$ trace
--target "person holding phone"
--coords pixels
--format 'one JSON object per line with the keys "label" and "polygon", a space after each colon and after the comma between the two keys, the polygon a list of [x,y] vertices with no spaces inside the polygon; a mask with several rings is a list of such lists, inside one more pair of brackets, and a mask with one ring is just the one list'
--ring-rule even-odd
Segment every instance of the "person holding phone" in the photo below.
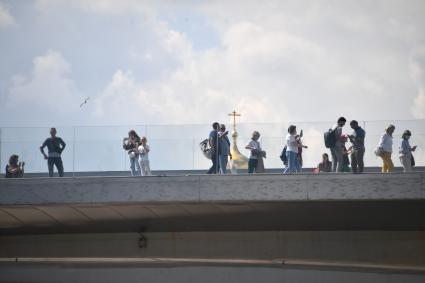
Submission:
{"label": "person holding phone", "polygon": [[416,151],[417,146],[415,146],[411,147],[409,141],[411,134],[410,130],[405,130],[402,135],[402,140],[399,149],[399,158],[404,170],[404,173],[413,171],[412,170],[412,152]]}
{"label": "person holding phone", "polygon": [[350,127],[353,129],[353,133],[347,136],[352,144],[351,151],[351,165],[352,173],[355,174],[359,173],[363,173],[364,169],[364,164],[365,142],[365,136],[366,132],[361,128],[356,120],[352,120],[350,123]]}
{"label": "person holding phone", "polygon": [[298,158],[298,154],[300,145],[299,136],[297,133],[296,126],[292,125],[290,125],[288,129],[288,133],[286,137],[286,141],[287,151],[286,151],[288,163],[288,167],[285,168],[284,173],[285,174],[292,173],[296,173],[300,171],[300,166]]}
{"label": "person holding phone", "polygon": [[138,149],[139,144],[140,146],[140,140],[141,140],[138,134],[137,134],[135,130],[130,130],[128,133],[128,137],[124,138],[123,141],[123,149],[127,151],[129,158],[130,162],[131,176],[141,175],[141,170],[140,165],[138,159],[139,154]]}
{"label": "person holding phone", "polygon": [[6,167],[5,172],[6,170],[5,178],[22,178],[24,173],[24,170],[25,162],[19,162],[19,156],[14,154],[10,156],[8,165],[6,165]]}
{"label": "person holding phone", "polygon": [[309,147],[302,143],[303,131],[301,128],[300,133],[297,137],[296,135],[296,140],[298,143],[298,152],[297,157],[299,165],[299,171],[301,171],[303,166],[303,156],[302,158],[303,149],[307,149]]}

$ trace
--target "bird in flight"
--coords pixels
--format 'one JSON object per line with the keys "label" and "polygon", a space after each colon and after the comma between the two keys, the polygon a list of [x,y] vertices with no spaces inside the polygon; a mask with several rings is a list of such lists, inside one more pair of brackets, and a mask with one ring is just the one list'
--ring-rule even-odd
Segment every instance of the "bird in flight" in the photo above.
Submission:
{"label": "bird in flight", "polygon": [[91,97],[87,97],[84,101],[84,102],[80,104],[80,108],[84,106],[86,103],[87,105],[87,103],[90,98]]}

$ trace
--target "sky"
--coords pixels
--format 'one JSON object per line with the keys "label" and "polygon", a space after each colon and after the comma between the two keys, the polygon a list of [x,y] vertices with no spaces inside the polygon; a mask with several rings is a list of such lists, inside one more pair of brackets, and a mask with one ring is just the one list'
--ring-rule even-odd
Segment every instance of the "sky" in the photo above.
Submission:
{"label": "sky", "polygon": [[[230,121],[227,114],[235,109],[243,114],[241,122],[334,121],[341,115],[349,119],[370,120],[424,119],[425,113],[425,0],[361,0],[231,1],[216,1],[54,0],[0,0],[0,127],[35,126],[178,124],[209,123],[213,121]],[[79,107],[86,97],[90,97],[86,105]]]}

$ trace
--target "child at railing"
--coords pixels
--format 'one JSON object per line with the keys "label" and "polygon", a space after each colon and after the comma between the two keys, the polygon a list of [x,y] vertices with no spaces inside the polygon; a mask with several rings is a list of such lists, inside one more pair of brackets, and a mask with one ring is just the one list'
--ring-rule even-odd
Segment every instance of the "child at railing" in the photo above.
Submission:
{"label": "child at railing", "polygon": [[149,156],[150,148],[148,144],[147,146],[147,139],[146,137],[142,137],[140,141],[141,143],[139,147],[138,146],[139,160],[141,171],[142,176],[148,176],[152,175],[151,170],[150,172]]}

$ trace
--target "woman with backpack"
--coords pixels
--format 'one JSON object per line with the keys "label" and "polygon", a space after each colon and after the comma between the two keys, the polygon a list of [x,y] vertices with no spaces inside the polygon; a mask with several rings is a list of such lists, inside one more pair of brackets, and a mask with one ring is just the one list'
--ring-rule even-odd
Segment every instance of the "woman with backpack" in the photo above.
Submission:
{"label": "woman with backpack", "polygon": [[393,138],[392,136],[395,130],[395,126],[393,125],[389,125],[385,130],[385,132],[381,135],[377,150],[376,151],[376,155],[381,157],[383,161],[382,169],[382,173],[388,173],[393,171],[394,169],[394,165],[392,159],[391,160],[393,142]]}

